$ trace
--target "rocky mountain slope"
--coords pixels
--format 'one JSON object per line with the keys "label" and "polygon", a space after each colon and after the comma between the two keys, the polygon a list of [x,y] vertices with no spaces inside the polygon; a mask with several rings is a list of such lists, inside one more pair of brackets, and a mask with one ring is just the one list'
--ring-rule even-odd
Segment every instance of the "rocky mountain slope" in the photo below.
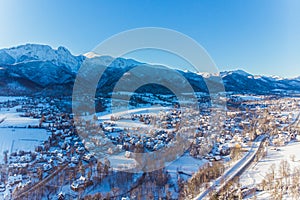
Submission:
{"label": "rocky mountain slope", "polygon": [[[151,74],[153,79],[160,78],[163,74],[168,81],[178,83],[179,79],[174,76],[169,75],[168,69],[162,66],[155,66],[138,62],[132,59],[114,58],[107,56],[84,56],[85,55],[76,56],[72,55],[66,48],[60,47],[57,49],[53,49],[49,46],[45,45],[31,44],[27,44],[11,48],[0,50],[0,95],[31,95],[35,94],[56,95],[71,95],[73,86],[78,70],[83,63],[88,66],[87,74],[92,74],[93,70],[103,69],[109,64],[98,84],[98,92],[111,92],[121,77],[126,79],[128,84],[132,83],[142,77],[141,70],[132,70],[136,67],[142,67],[146,71],[153,72],[158,68],[162,68],[163,73],[155,73]],[[245,93],[266,94],[291,92],[300,93],[300,78],[288,79],[276,77],[256,76],[240,70],[223,72],[219,74],[195,73],[191,72],[177,71],[181,74],[189,81],[195,91],[208,92],[207,83],[211,86],[218,88],[224,83],[226,91],[240,93]],[[140,91],[155,92],[164,92],[162,88],[154,84],[146,86]],[[143,77],[148,77],[145,73]],[[126,86],[122,89],[126,90]]]}

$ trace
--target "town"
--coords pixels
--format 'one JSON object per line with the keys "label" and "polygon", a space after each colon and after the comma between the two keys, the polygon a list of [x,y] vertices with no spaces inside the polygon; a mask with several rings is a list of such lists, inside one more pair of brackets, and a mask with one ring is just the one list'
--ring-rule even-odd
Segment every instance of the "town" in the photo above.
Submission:
{"label": "town", "polygon": [[[257,162],[270,151],[279,152],[280,148],[300,141],[299,124],[299,97],[258,96],[228,95],[226,110],[211,106],[203,100],[199,104],[199,112],[192,109],[182,110],[178,104],[173,104],[163,99],[171,99],[163,95],[159,97],[159,106],[152,107],[154,97],[145,96],[141,94],[138,99],[142,99],[144,104],[135,103],[136,108],[130,112],[110,113],[106,111],[91,115],[85,112],[80,119],[71,112],[70,99],[64,98],[36,97],[6,97],[0,98],[0,137],[5,138],[1,146],[0,177],[0,199],[135,199],[146,196],[150,199],[190,199],[195,198],[200,194],[222,198],[229,195],[245,198],[250,195],[257,195],[265,190],[260,183],[242,188],[238,181],[230,184],[226,182],[222,188],[207,192],[212,183],[243,159],[258,141],[257,137],[264,136],[261,144],[256,153],[255,161],[248,161],[244,164],[251,168],[252,162]],[[271,186],[267,189],[271,195],[276,188]],[[156,159],[156,152],[160,153],[162,159]],[[142,107],[151,104],[151,108]],[[248,168],[241,171],[247,173]],[[230,178],[230,182],[236,179]]]}

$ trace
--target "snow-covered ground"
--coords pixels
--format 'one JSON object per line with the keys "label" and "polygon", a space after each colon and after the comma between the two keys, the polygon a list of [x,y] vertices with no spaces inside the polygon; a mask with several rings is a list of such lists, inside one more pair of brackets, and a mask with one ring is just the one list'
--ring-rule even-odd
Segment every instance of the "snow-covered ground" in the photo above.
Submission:
{"label": "snow-covered ground", "polygon": [[234,95],[244,101],[258,101],[262,99],[263,98],[258,96],[244,95]]}
{"label": "snow-covered ground", "polygon": [[167,170],[170,174],[172,178],[176,178],[173,180],[177,180],[177,172],[183,172],[188,175],[193,175],[193,173],[197,172],[201,166],[202,167],[205,163],[209,162],[207,160],[203,159],[197,159],[192,157],[187,153],[186,153],[180,157],[176,160],[170,163],[166,168]]}
{"label": "snow-covered ground", "polygon": [[123,109],[119,108],[119,111],[114,111],[113,113],[107,114],[105,112],[101,113],[98,113],[98,119],[103,120],[110,120],[112,116],[117,117],[124,116],[128,115],[129,116],[132,114],[150,114],[157,113],[162,110],[166,110],[171,108],[166,107],[156,106],[152,107],[141,108],[133,109],[129,110],[126,108]]}
{"label": "snow-covered ground", "polygon": [[178,199],[178,193],[172,190],[179,190],[178,189],[178,176],[186,181],[190,178],[191,178],[193,174],[197,172],[204,164],[208,163],[208,160],[202,159],[198,159],[191,157],[187,152],[180,157],[166,166],[166,170],[169,174],[170,175],[171,181],[175,186],[175,187],[170,189],[170,191],[172,191],[172,198],[174,199]]}
{"label": "snow-covered ground", "polygon": [[8,150],[10,154],[12,151],[23,150],[34,150],[35,146],[39,145],[43,141],[47,139],[47,134],[46,130],[42,129],[32,129],[24,128],[30,125],[38,125],[40,120],[24,117],[20,117],[20,113],[16,112],[18,106],[10,109],[3,109],[3,107],[0,111],[0,121],[2,121],[0,124],[0,162],[4,161],[3,160],[3,151]]}
{"label": "snow-covered ground", "polygon": [[[9,153],[21,150],[28,151],[33,151],[37,145],[39,145],[43,141],[47,140],[48,135],[45,129],[32,129],[24,128],[31,124],[35,126],[39,124],[39,119],[35,119],[26,117],[21,117],[19,112],[15,111],[21,106],[16,106],[12,108],[1,108],[0,111],[0,163],[4,162],[3,161],[3,152],[7,150]],[[4,97],[0,96],[0,102],[8,101],[9,100],[14,100],[22,97]]]}
{"label": "snow-covered ground", "polygon": [[20,106],[17,106],[9,109],[7,108],[1,108],[0,111],[0,127],[26,127],[29,125],[35,125],[33,126],[39,125],[39,119],[35,119],[26,117],[20,117],[20,114],[22,113],[16,112],[16,109],[20,108]]}
{"label": "snow-covered ground", "polygon": [[8,153],[19,151],[17,150],[31,151],[29,150],[34,151],[35,147],[41,143],[43,141],[47,140],[48,136],[48,135],[45,129],[38,129],[18,128],[0,128],[0,161],[2,164],[3,160],[3,152],[7,150],[10,152]]}
{"label": "snow-covered ground", "polygon": [[[294,167],[300,166],[300,154],[297,152],[300,148],[300,143],[298,142],[292,142],[288,144],[288,145],[280,147],[275,150],[274,147],[270,146],[268,147],[267,156],[259,161],[258,163],[252,166],[244,172],[240,178],[240,184],[243,186],[249,187],[249,188],[253,187],[257,184],[261,183],[263,179],[264,179],[266,174],[270,172],[270,168],[273,164],[276,166],[275,173],[277,173],[281,161],[284,160],[288,161],[291,171],[295,168]],[[270,198],[269,194],[265,192],[260,192],[262,193],[257,193],[257,199],[268,199]],[[295,156],[295,160],[293,161],[292,162],[291,156]]]}
{"label": "snow-covered ground", "polygon": [[135,165],[136,167],[136,163],[135,159],[131,158],[126,158],[123,151],[119,154],[115,155],[109,157],[109,160],[114,170],[127,170],[134,169]]}
{"label": "snow-covered ground", "polygon": [[19,99],[24,99],[24,97],[20,97],[10,96],[0,96],[0,102],[4,102],[9,100],[10,101],[16,100]]}

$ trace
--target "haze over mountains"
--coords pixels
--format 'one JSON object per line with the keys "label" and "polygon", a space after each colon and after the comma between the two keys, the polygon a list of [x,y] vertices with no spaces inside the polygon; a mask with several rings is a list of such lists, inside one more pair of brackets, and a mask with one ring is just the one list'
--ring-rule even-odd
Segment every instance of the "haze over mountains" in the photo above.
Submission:
{"label": "haze over mountains", "polygon": [[[36,94],[55,95],[71,95],[74,82],[78,71],[83,62],[89,66],[91,71],[96,68],[104,68],[109,65],[98,84],[99,91],[104,92],[111,92],[115,85],[124,74],[135,67],[143,66],[143,68],[150,71],[157,67],[130,59],[120,58],[115,59],[109,56],[75,56],[70,53],[68,49],[61,47],[54,49],[47,45],[31,44],[27,44],[11,48],[0,50],[0,95],[32,95]],[[177,71],[181,74],[189,81],[195,91],[202,92],[208,92],[206,82],[217,87],[223,83],[226,91],[230,92],[239,93],[265,94],[286,93],[300,93],[300,78],[288,79],[276,77],[259,76],[253,75],[241,70],[230,71],[222,72],[218,75],[214,74],[187,72],[185,71]],[[147,92],[155,90],[161,92],[158,87],[149,86]],[[130,84],[131,77],[136,77],[133,72],[127,78]],[[176,77],[167,77],[172,82],[177,82]]]}

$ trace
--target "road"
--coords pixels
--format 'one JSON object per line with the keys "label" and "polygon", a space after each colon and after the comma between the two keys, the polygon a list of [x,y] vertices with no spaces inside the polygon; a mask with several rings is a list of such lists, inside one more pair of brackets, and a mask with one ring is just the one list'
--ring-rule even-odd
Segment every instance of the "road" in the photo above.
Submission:
{"label": "road", "polygon": [[65,164],[61,166],[44,179],[36,183],[27,190],[23,191],[19,194],[18,194],[13,198],[16,199],[22,199],[32,193],[37,190],[40,190],[46,184],[55,176],[62,171],[67,169],[68,168],[68,164]]}
{"label": "road", "polygon": [[251,148],[244,157],[240,160],[233,166],[225,172],[222,176],[215,180],[211,186],[194,198],[196,200],[200,200],[208,198],[209,193],[212,191],[218,191],[222,188],[239,173],[243,170],[245,166],[251,162],[254,157],[259,149],[261,143],[266,137],[266,135],[259,135],[254,141]]}

